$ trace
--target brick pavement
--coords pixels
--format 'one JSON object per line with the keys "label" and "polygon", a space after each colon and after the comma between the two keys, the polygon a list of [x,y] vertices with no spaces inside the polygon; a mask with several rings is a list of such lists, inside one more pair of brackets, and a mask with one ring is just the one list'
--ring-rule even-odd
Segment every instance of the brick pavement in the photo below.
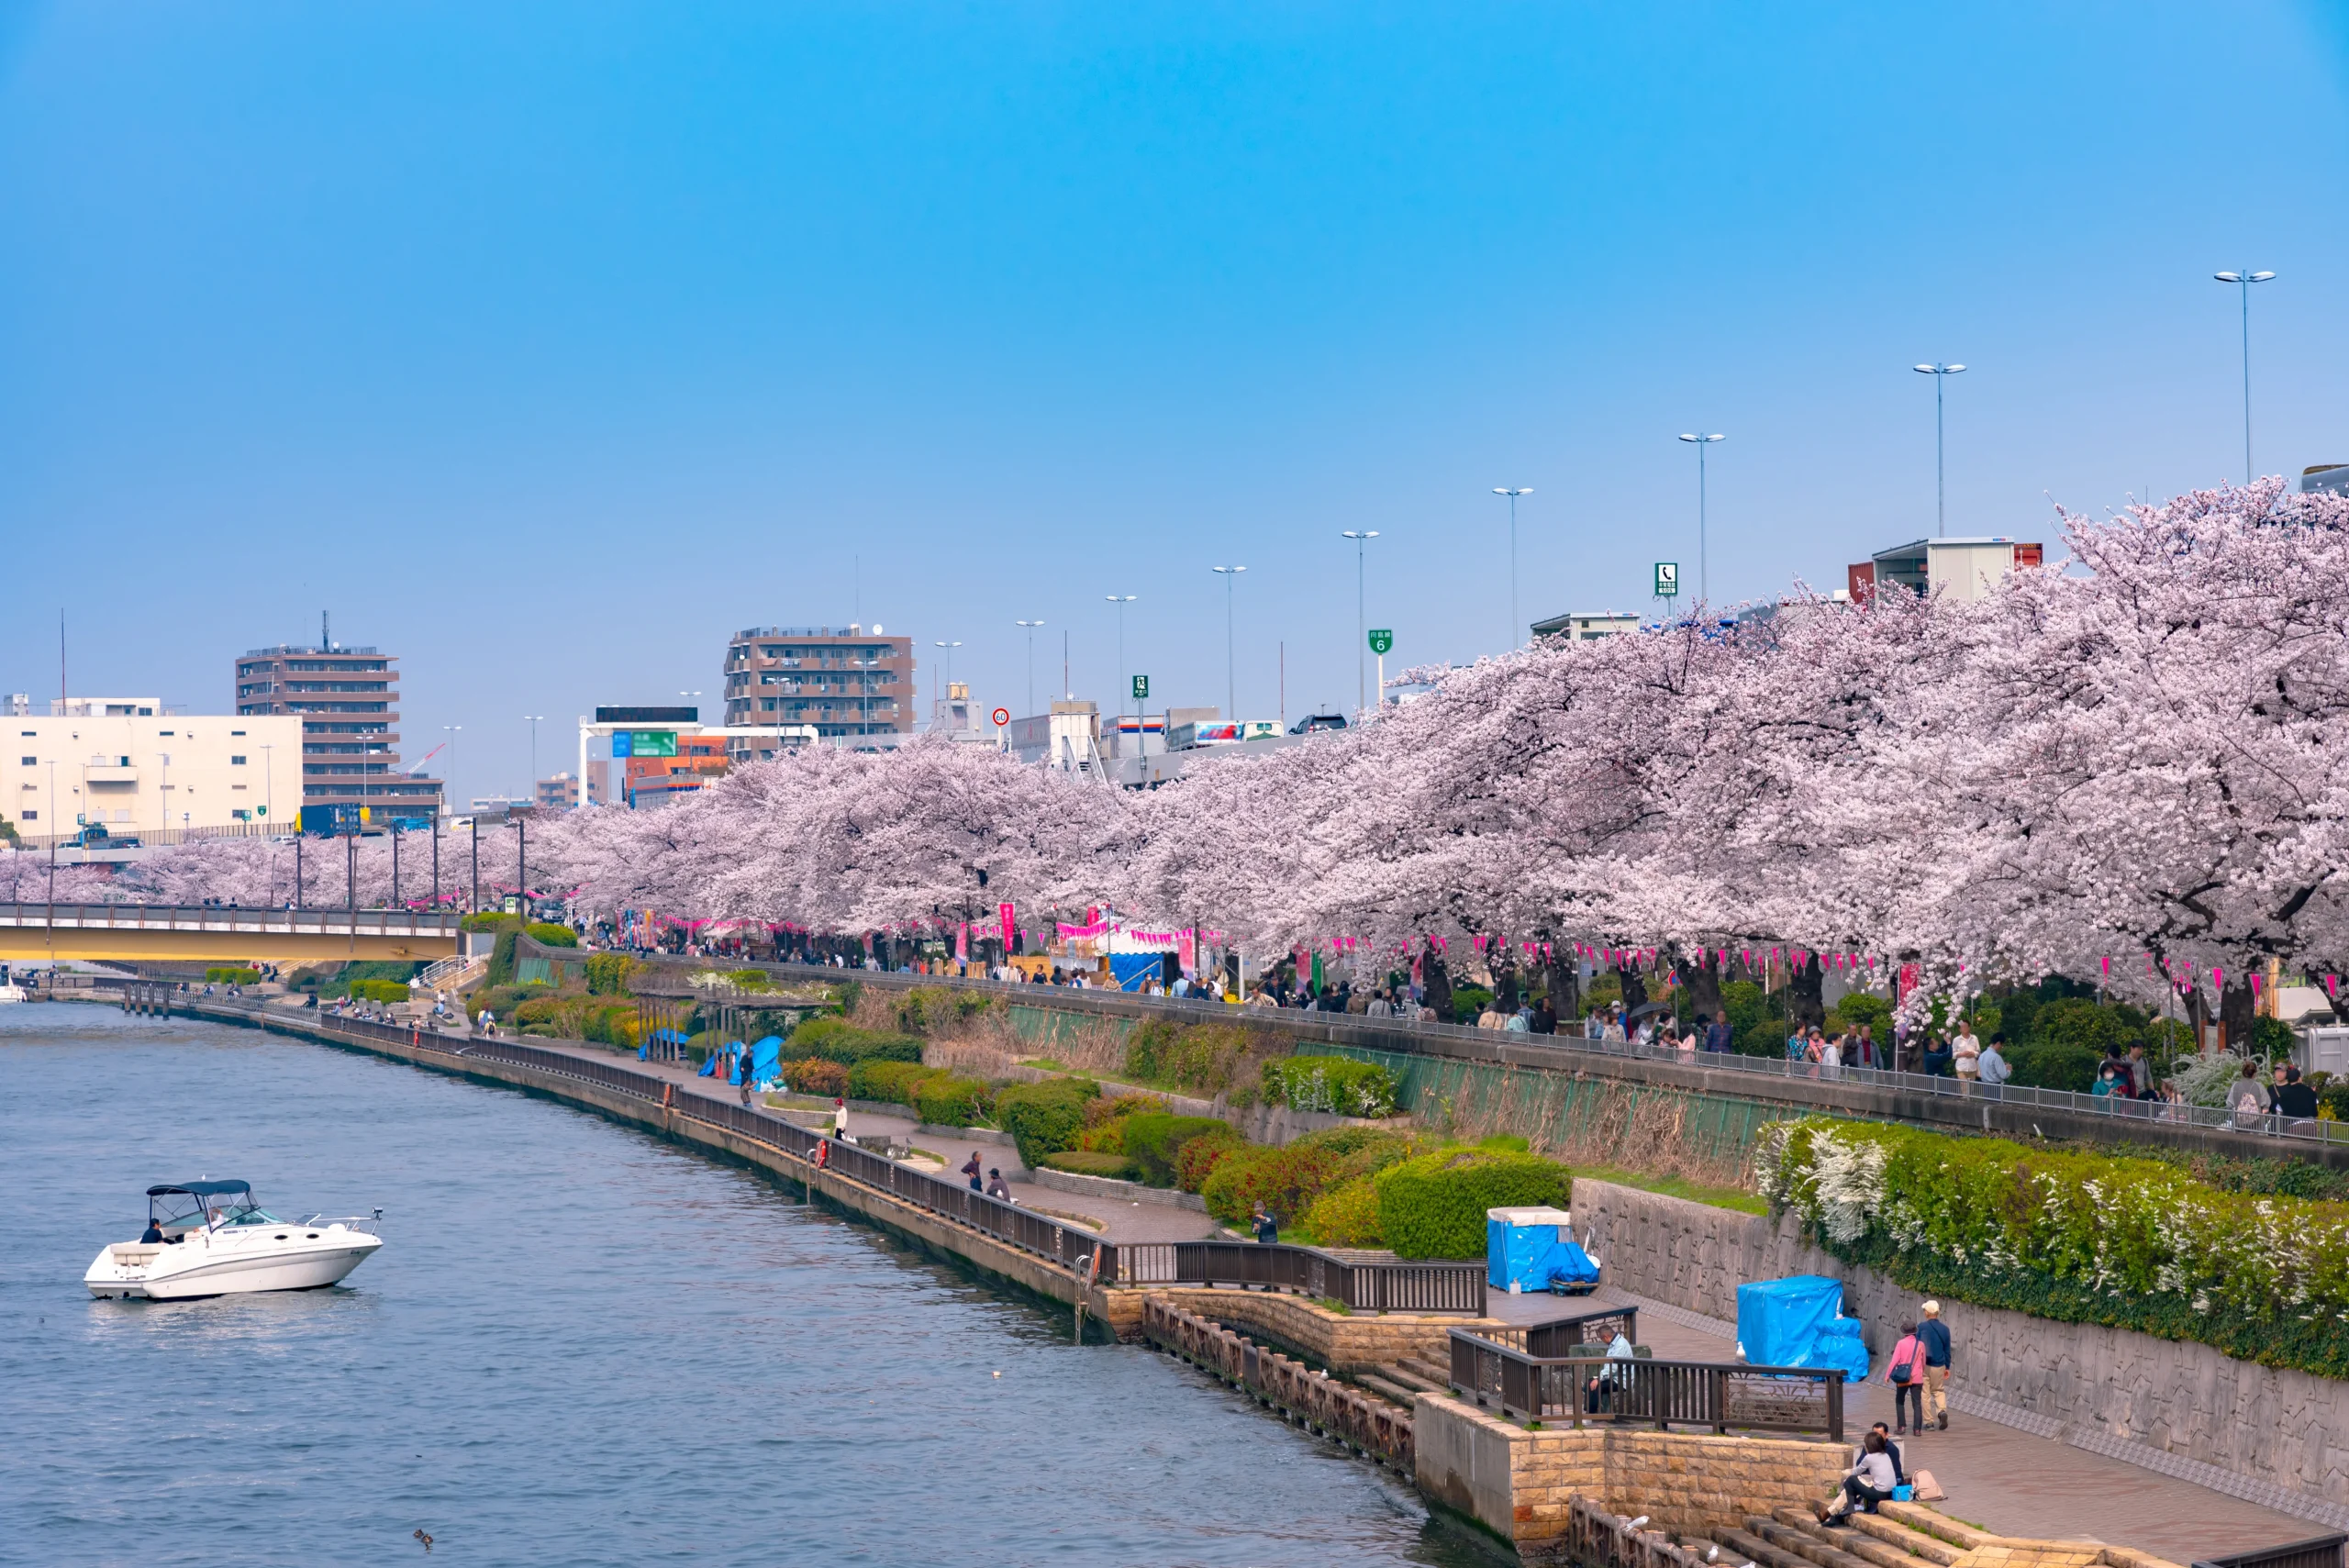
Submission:
{"label": "brick pavement", "polygon": [[[1953,1411],[1951,1428],[1900,1439],[1905,1467],[1929,1469],[1949,1496],[1938,1510],[2000,1535],[2029,1539],[2090,1540],[2137,1548],[2181,1564],[2242,1551],[2302,1540],[2326,1532],[2323,1527],[2199,1485],[1999,1423]],[[1490,1295],[1487,1313],[1508,1322],[1535,1322],[1612,1305],[1637,1306],[1642,1339],[1665,1359],[1734,1360],[1733,1327],[1603,1286],[1590,1297]],[[1856,1435],[1875,1421],[1893,1418],[1892,1398],[1878,1363],[1868,1384],[1846,1390],[1847,1429]]]}

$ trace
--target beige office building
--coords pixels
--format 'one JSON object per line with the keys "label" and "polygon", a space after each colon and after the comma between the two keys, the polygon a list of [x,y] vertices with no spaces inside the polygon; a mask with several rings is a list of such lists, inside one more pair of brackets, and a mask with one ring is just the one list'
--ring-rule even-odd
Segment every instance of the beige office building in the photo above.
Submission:
{"label": "beige office building", "polygon": [[102,823],[111,838],[135,837],[146,843],[170,842],[190,828],[217,830],[246,824],[254,832],[282,821],[289,832],[302,800],[302,720],[295,718],[168,714],[160,701],[139,698],[108,701],[103,713],[75,702],[82,711],[49,717],[9,716],[0,719],[0,814],[26,838],[73,834]]}

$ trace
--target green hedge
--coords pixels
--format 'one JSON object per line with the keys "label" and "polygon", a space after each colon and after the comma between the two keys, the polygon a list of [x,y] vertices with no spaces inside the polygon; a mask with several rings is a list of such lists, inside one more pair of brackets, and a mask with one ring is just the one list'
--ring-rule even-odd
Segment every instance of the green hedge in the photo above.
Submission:
{"label": "green hedge", "polygon": [[1503,1151],[1455,1149],[1408,1159],[1380,1173],[1375,1180],[1379,1227],[1387,1245],[1404,1259],[1464,1259],[1486,1255],[1486,1209],[1496,1207],[1569,1206],[1572,1176],[1566,1167],[1537,1156]]}
{"label": "green hedge", "polygon": [[1245,1223],[1258,1201],[1284,1226],[1298,1221],[1326,1189],[1340,1178],[1343,1156],[1302,1140],[1283,1148],[1245,1147],[1219,1161],[1200,1189],[1210,1215],[1230,1223]]}
{"label": "green hedge", "polygon": [[1087,1080],[1063,1078],[1007,1087],[997,1094],[994,1104],[998,1126],[1012,1135],[1023,1162],[1032,1168],[1040,1165],[1046,1156],[1069,1150],[1085,1126],[1085,1102],[1099,1097],[1099,1085]]}
{"label": "green hedge", "polygon": [[989,1085],[984,1081],[938,1071],[916,1083],[913,1104],[920,1123],[937,1126],[967,1127],[986,1122],[993,1111],[993,1095]]}
{"label": "green hedge", "polygon": [[414,994],[406,983],[385,980],[360,979],[349,983],[347,995],[354,998],[386,1004],[403,1003],[411,999]]}
{"label": "green hedge", "polygon": [[1043,1167],[1085,1175],[1124,1180],[1135,1179],[1137,1173],[1133,1163],[1124,1156],[1102,1151],[1073,1150],[1045,1156]]}
{"label": "green hedge", "polygon": [[1181,1117],[1162,1113],[1140,1113],[1124,1118],[1122,1146],[1125,1157],[1132,1162],[1143,1181],[1157,1186],[1172,1186],[1176,1180],[1176,1162],[1185,1145],[1199,1136],[1214,1137],[1231,1133],[1230,1126],[1219,1118],[1205,1117]]}
{"label": "green hedge", "polygon": [[584,963],[587,989],[591,995],[628,995],[628,981],[637,962],[628,954],[606,952],[589,955]]}
{"label": "green hedge", "polygon": [[2349,1378],[2349,1208],[2336,1201],[2223,1191],[2165,1162],[2032,1148],[2003,1140],[1951,1137],[1911,1128],[1811,1118],[1770,1129],[1757,1147],[1759,1188],[1775,1207],[1795,1211],[1831,1252],[1882,1271],[1909,1289],[2065,1321],[2090,1322],[2210,1345],[2233,1358]]}
{"label": "green hedge", "polygon": [[913,1062],[884,1058],[869,1058],[847,1066],[847,1095],[857,1099],[910,1104],[915,1085],[936,1071]]}
{"label": "green hedge", "polygon": [[578,945],[577,936],[570,927],[552,922],[534,922],[525,928],[528,935],[542,946],[574,948]]}
{"label": "green hedge", "polygon": [[518,928],[509,927],[498,932],[484,975],[485,984],[492,986],[507,985],[514,983]]}
{"label": "green hedge", "polygon": [[258,984],[261,973],[255,968],[233,966],[208,967],[204,973],[206,984],[225,984],[245,985]]}
{"label": "green hedge", "polygon": [[2010,1046],[2002,1052],[2009,1062],[2014,1084],[2030,1086],[2087,1093],[2092,1089],[2095,1076],[2103,1057],[2102,1051],[2080,1044],[2043,1042]]}
{"label": "green hedge", "polygon": [[1384,1118],[1395,1115],[1397,1081],[1391,1070],[1376,1063],[1333,1056],[1295,1056],[1266,1061],[1262,1070],[1265,1102],[1288,1105],[1297,1109],[1365,1118]]}
{"label": "green hedge", "polygon": [[1227,1126],[1222,1132],[1204,1132],[1183,1143],[1174,1162],[1174,1184],[1180,1190],[1199,1195],[1216,1168],[1226,1159],[1248,1147],[1240,1134]]}
{"label": "green hedge", "polygon": [[502,931],[519,929],[521,922],[518,917],[497,912],[479,912],[464,916],[460,922],[460,929],[468,932],[483,932]]}
{"label": "green hedge", "polygon": [[921,1042],[909,1037],[884,1035],[854,1028],[835,1016],[807,1019],[791,1033],[788,1049],[797,1057],[829,1060],[851,1066],[864,1061],[919,1062]]}

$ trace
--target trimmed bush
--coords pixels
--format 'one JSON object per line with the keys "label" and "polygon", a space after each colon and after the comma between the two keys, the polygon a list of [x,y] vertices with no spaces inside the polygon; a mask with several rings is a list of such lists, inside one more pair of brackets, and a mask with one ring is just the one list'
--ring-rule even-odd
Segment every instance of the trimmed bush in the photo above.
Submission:
{"label": "trimmed bush", "polygon": [[208,967],[205,973],[205,983],[246,985],[258,984],[261,973],[256,968],[233,966]]}
{"label": "trimmed bush", "polygon": [[626,953],[593,953],[586,959],[584,966],[587,989],[591,995],[618,995],[628,994],[629,978],[638,962]]}
{"label": "trimmed bush", "polygon": [[898,1029],[908,1034],[926,1035],[940,1028],[964,1021],[985,1011],[995,1003],[985,995],[943,987],[928,987],[911,990],[899,996],[895,1010]]}
{"label": "trimmed bush", "polygon": [[[1073,1151],[1083,1151],[1110,1153],[1125,1157],[1127,1124],[1125,1118],[1114,1118],[1084,1128],[1079,1133]],[[1094,1105],[1101,1102],[1092,1102],[1087,1106],[1088,1113]]]}
{"label": "trimmed bush", "polygon": [[1147,1081],[1174,1084],[1203,1095],[1219,1094],[1255,1077],[1249,1062],[1278,1052],[1280,1046],[1241,1027],[1225,1024],[1183,1025],[1155,1018],[1130,1031],[1125,1049],[1125,1074]]}
{"label": "trimmed bush", "polygon": [[413,993],[405,983],[386,980],[359,979],[349,983],[347,994],[353,998],[386,1004],[403,1003],[411,999]]}
{"label": "trimmed bush", "polygon": [[2005,1052],[2012,1071],[2012,1081],[2019,1084],[2083,1093],[2090,1092],[2102,1055],[2101,1051],[2085,1045],[2057,1042],[2041,1042],[2011,1046]]}
{"label": "trimmed bush", "polygon": [[2223,1191],[2168,1162],[2028,1147],[1999,1139],[1946,1136],[1904,1127],[1807,1119],[1772,1129],[1757,1145],[1757,1186],[1776,1208],[1794,1210],[1831,1252],[1884,1272],[1906,1288],[2050,1318],[2126,1328],[2176,1340],[2206,1343],[2234,1358],[2342,1379],[2349,1371],[2349,1211],[2329,1200]]}
{"label": "trimmed bush", "polygon": [[1225,1160],[1248,1146],[1237,1132],[1227,1126],[1223,1132],[1205,1132],[1185,1142],[1174,1161],[1175,1184],[1183,1191],[1199,1195],[1215,1169]]}
{"label": "trimmed bush", "polygon": [[518,917],[498,912],[478,912],[462,917],[460,922],[461,930],[468,932],[490,932],[518,929],[522,923]]}
{"label": "trimmed bush", "polygon": [[913,1103],[920,1123],[941,1126],[966,1127],[985,1122],[992,1111],[992,1093],[986,1082],[939,1071],[915,1084]]}
{"label": "trimmed bush", "polygon": [[1565,1166],[1530,1154],[1484,1150],[1446,1150],[1408,1160],[1381,1172],[1375,1179],[1380,1230],[1390,1247],[1404,1259],[1462,1259],[1482,1257],[1486,1251],[1486,1209],[1496,1207],[1569,1206],[1572,1178]]}
{"label": "trimmed bush", "polygon": [[1121,1151],[1135,1163],[1142,1181],[1156,1186],[1171,1186],[1176,1179],[1176,1162],[1185,1144],[1200,1136],[1219,1136],[1231,1131],[1230,1125],[1215,1118],[1174,1116],[1163,1113],[1141,1113],[1125,1118]]}
{"label": "trimmed bush", "polygon": [[1375,1248],[1386,1244],[1379,1222],[1377,1196],[1373,1177],[1362,1176],[1339,1184],[1321,1195],[1307,1211],[1304,1225],[1319,1244],[1330,1247]]}
{"label": "trimmed bush", "polygon": [[[520,1025],[542,1025],[557,1023],[562,1006],[561,1001],[555,997],[549,996],[530,999],[520,1003],[513,1011],[512,1021]],[[378,984],[362,982],[362,985]]]}
{"label": "trimmed bush", "polygon": [[807,1019],[792,1032],[787,1045],[797,1055],[833,1061],[850,1067],[865,1061],[919,1062],[921,1041],[908,1037],[882,1035],[856,1029],[837,1017],[825,1017]]}
{"label": "trimmed bush", "polygon": [[850,1097],[866,1100],[894,1102],[911,1105],[916,1084],[937,1071],[914,1062],[883,1059],[867,1059],[850,1065],[846,1071],[847,1093]]}
{"label": "trimmed bush", "polygon": [[1099,1096],[1098,1085],[1084,1079],[1056,1079],[1040,1083],[1012,1085],[1002,1090],[996,1097],[996,1123],[1013,1137],[1022,1162],[1034,1168],[1048,1155],[1070,1150],[1085,1124],[1085,1103]]}
{"label": "trimmed bush", "polygon": [[1124,1180],[1134,1179],[1134,1167],[1122,1156],[1108,1152],[1072,1150],[1046,1156],[1042,1167],[1085,1175]]}
{"label": "trimmed bush", "polygon": [[1288,1105],[1297,1109],[1366,1118],[1383,1118],[1394,1115],[1397,1084],[1394,1073],[1380,1064],[1335,1056],[1295,1056],[1264,1062],[1262,1084],[1266,1103]]}
{"label": "trimmed bush", "polygon": [[512,984],[515,975],[518,926],[508,926],[499,930],[484,974],[485,983],[492,986]]}
{"label": "trimmed bush", "polygon": [[844,1096],[847,1093],[850,1070],[836,1062],[815,1058],[782,1063],[781,1072],[785,1086],[798,1093],[834,1097]]}
{"label": "trimmed bush", "polygon": [[575,948],[578,944],[577,935],[570,927],[552,922],[532,922],[525,928],[527,934],[534,940],[543,946],[568,948]]}
{"label": "trimmed bush", "polygon": [[1248,1146],[1219,1162],[1200,1189],[1211,1215],[1230,1223],[1244,1223],[1259,1200],[1284,1225],[1298,1220],[1340,1173],[1341,1156],[1301,1141],[1280,1149]]}

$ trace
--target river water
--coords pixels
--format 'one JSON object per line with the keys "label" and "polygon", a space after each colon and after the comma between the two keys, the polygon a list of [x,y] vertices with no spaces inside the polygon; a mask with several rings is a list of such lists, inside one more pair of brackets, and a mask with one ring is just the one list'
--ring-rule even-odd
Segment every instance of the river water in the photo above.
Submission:
{"label": "river water", "polygon": [[[1133,1347],[1071,1345],[1064,1314],[1008,1295],[745,1172],[549,1100],[249,1029],[133,1018],[85,1004],[0,1007],[0,1561],[62,1564],[370,1563],[426,1556],[412,1530],[433,1536],[431,1562],[507,1564],[881,1562],[895,1564],[1464,1564],[1491,1561],[1384,1472],[1299,1432],[1174,1359]],[[384,1248],[336,1290],[184,1303],[91,1301],[80,1278],[101,1246],[144,1227],[146,1185],[203,1175],[243,1177],[277,1214],[384,1212]]]}

